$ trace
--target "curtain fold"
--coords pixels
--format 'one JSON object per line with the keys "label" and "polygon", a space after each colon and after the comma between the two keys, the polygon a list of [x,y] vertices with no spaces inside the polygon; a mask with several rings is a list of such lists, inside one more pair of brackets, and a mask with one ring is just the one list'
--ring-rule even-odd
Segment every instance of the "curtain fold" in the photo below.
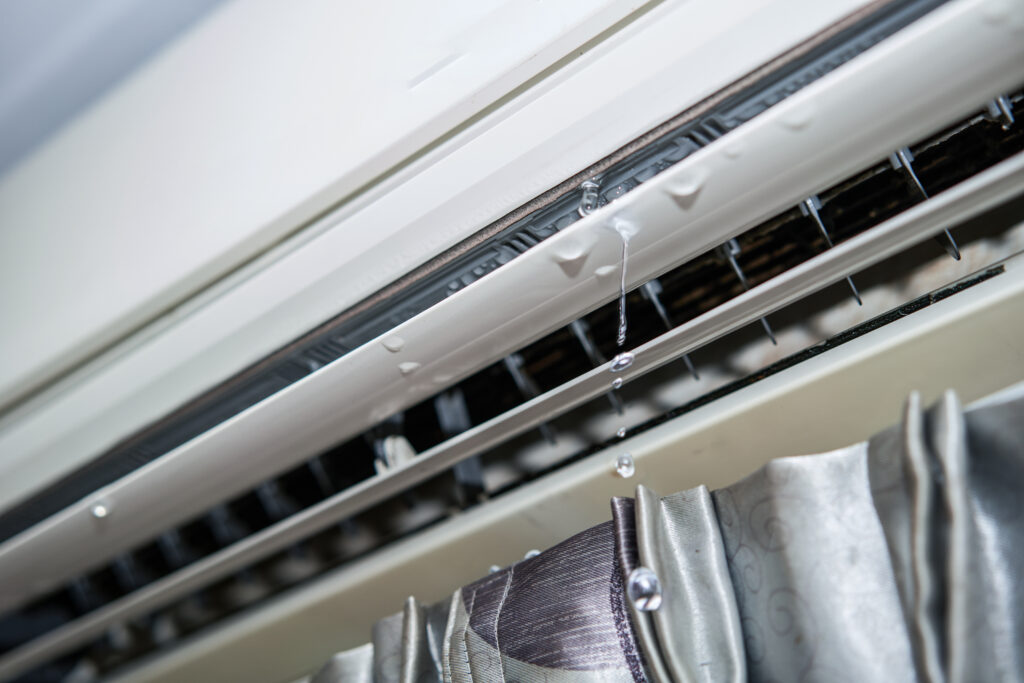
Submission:
{"label": "curtain fold", "polygon": [[713,494],[744,634],[749,681],[894,681],[913,680],[913,660],[882,528],[874,512],[867,476],[868,448],[861,445],[811,457],[792,457],[773,460],[752,475]]}
{"label": "curtain fold", "polygon": [[360,647],[336,654],[311,678],[310,683],[334,683],[338,681],[345,681],[351,683],[374,683],[373,664],[374,647],[372,643],[368,643]]}
{"label": "curtain fold", "polygon": [[680,683],[703,681],[729,682],[746,680],[746,668],[739,613],[726,558],[724,544],[710,493],[703,486],[662,498],[646,487],[639,486],[636,493],[635,521],[640,563],[655,572],[663,587],[662,605],[655,611],[634,611],[635,620],[649,620],[671,680]]}
{"label": "curtain fold", "polygon": [[1024,396],[1016,400],[968,412],[965,419],[967,452],[966,474],[961,483],[966,522],[963,527],[966,562],[959,563],[951,581],[950,592],[956,596],[956,618],[947,630],[947,640],[952,644],[951,679],[955,681],[984,680],[1024,680],[1024,516]]}
{"label": "curtain fold", "polygon": [[371,644],[334,656],[313,679],[315,683],[335,681],[418,682],[550,681],[567,683],[601,681],[685,683],[711,681],[890,681],[955,682],[1024,680],[1024,392],[1017,391],[965,412],[951,391],[926,411],[915,393],[908,398],[901,423],[862,443],[828,453],[776,459],[732,485],[712,492],[702,486],[663,497],[641,485],[633,498],[612,499],[612,521],[587,530],[546,551],[456,590],[447,602],[425,607],[410,597],[402,612],[377,622]]}

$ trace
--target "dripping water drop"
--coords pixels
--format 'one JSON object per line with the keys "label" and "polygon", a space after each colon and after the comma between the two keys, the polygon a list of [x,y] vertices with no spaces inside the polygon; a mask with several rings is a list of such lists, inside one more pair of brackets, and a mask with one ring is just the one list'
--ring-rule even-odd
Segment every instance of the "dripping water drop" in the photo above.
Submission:
{"label": "dripping water drop", "polygon": [[649,568],[642,566],[638,566],[630,573],[627,583],[627,596],[637,609],[643,611],[657,611],[662,604],[662,588],[658,576]]}
{"label": "dripping water drop", "polygon": [[613,359],[610,365],[609,370],[614,373],[625,371],[627,369],[633,364],[635,357],[633,353],[627,351],[617,354]]}
{"label": "dripping water drop", "polygon": [[619,476],[625,479],[630,478],[635,474],[635,464],[632,456],[628,453],[623,453],[617,457],[615,470],[618,475]]}
{"label": "dripping water drop", "polygon": [[620,278],[619,307],[619,324],[617,336],[617,346],[621,347],[625,344],[627,329],[626,306],[626,280],[628,260],[628,249],[629,237],[628,233],[624,230],[616,228],[622,242],[622,252]]}
{"label": "dripping water drop", "polygon": [[621,439],[625,437],[627,432],[627,431],[625,427],[621,427],[616,431],[616,436]]}
{"label": "dripping water drop", "polygon": [[531,559],[541,554],[539,549],[531,549],[524,554],[524,559]]}
{"label": "dripping water drop", "polygon": [[613,380],[611,385],[613,389],[618,389],[622,387],[623,385],[623,381],[621,377],[618,377]]}

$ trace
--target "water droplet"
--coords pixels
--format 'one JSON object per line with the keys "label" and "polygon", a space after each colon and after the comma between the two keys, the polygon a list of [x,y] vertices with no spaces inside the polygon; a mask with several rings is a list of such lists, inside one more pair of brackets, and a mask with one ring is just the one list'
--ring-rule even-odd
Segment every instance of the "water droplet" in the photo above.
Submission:
{"label": "water droplet", "polygon": [[537,556],[541,554],[538,549],[531,549],[524,554],[524,559],[530,559]]}
{"label": "water droplet", "polygon": [[383,347],[394,354],[398,352],[405,346],[405,340],[398,336],[392,336],[385,338],[382,342]]}
{"label": "water droplet", "polygon": [[631,238],[637,235],[640,231],[639,226],[621,215],[615,215],[608,224],[623,240],[628,242]]}
{"label": "water droplet", "polygon": [[567,276],[574,277],[580,273],[596,242],[596,237],[590,232],[579,234],[563,234],[557,243],[555,251],[552,256],[553,261],[560,266]]}
{"label": "water droplet", "polygon": [[600,183],[593,179],[582,182],[580,187],[581,191],[580,203],[578,208],[578,212],[581,217],[587,216],[598,208]]}
{"label": "water droplet", "polygon": [[679,174],[666,189],[671,198],[681,207],[685,209],[692,207],[706,180],[706,172],[700,167],[696,167]]}
{"label": "water droplet", "polygon": [[420,368],[421,364],[417,362],[404,362],[398,365],[398,369],[402,375],[408,375],[414,372]]}
{"label": "water droplet", "polygon": [[635,463],[631,454],[627,453],[623,453],[617,457],[615,470],[618,475],[624,479],[631,478],[635,473]]}
{"label": "water droplet", "polygon": [[626,428],[625,427],[621,427],[616,431],[616,436],[621,439],[625,437],[627,432]]}
{"label": "water droplet", "polygon": [[618,354],[613,358],[609,368],[611,372],[615,373],[624,371],[633,365],[635,358],[634,353],[626,351]]}
{"label": "water droplet", "polygon": [[1024,33],[1024,14],[1021,14],[1018,0],[999,0],[988,5],[993,9],[985,18],[989,23],[1009,32],[1016,36]]}
{"label": "water droplet", "polygon": [[1000,24],[1006,21],[1010,14],[1010,3],[1003,0],[990,0],[982,4],[981,10],[981,14],[984,20],[991,24]]}
{"label": "water droplet", "polygon": [[627,583],[627,596],[634,606],[640,611],[655,611],[659,609],[662,603],[662,589],[659,577],[650,569],[639,565],[630,573]]}
{"label": "water droplet", "polygon": [[97,502],[91,507],[90,512],[94,518],[99,519],[106,518],[110,512],[109,506],[103,502]]}
{"label": "water droplet", "polygon": [[796,103],[795,107],[792,103],[782,115],[781,120],[782,125],[794,131],[806,128],[812,121],[814,114],[814,106],[812,102],[808,101]]}
{"label": "water droplet", "polygon": [[617,390],[623,386],[623,379],[621,377],[613,379],[612,384],[611,383],[612,388]]}
{"label": "water droplet", "polygon": [[491,565],[488,571],[491,574],[497,573],[497,572],[501,571],[501,567],[497,565]]}
{"label": "water droplet", "polygon": [[743,145],[735,140],[724,148],[724,153],[726,157],[732,160],[738,159],[743,153]]}

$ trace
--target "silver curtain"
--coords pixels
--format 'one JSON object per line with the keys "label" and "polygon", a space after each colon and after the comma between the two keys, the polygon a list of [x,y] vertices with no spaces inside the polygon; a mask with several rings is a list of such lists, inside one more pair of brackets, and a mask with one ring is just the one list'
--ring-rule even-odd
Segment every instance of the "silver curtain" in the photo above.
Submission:
{"label": "silver curtain", "polygon": [[[410,597],[403,611],[378,623],[368,645],[336,655],[312,680],[372,682],[591,681],[894,681],[955,682],[1024,681],[1024,395],[1018,388],[965,412],[952,392],[926,411],[916,395],[909,397],[901,423],[863,443],[829,453],[776,459],[736,484],[712,492],[702,486],[663,497],[641,486],[633,499],[612,500],[612,521],[592,528],[540,554],[457,590],[446,603],[424,607]],[[646,610],[629,598],[629,583],[640,567],[653,572],[660,587]]]}

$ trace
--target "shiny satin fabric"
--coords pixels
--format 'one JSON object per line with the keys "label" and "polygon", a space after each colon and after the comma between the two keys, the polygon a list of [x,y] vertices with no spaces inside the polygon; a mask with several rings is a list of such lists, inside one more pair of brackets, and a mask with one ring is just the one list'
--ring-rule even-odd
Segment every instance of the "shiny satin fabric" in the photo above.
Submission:
{"label": "shiny satin fabric", "polygon": [[358,658],[338,655],[316,676],[317,683],[346,680],[391,683],[498,681],[550,681],[554,683],[638,683],[647,679],[626,607],[611,521],[584,531],[537,556],[523,560],[461,588],[445,604],[424,608],[410,597],[403,612],[379,621],[374,628],[371,656],[360,650],[358,672],[348,665]]}
{"label": "shiny satin fabric", "polygon": [[902,426],[882,433],[871,440],[871,485],[877,512],[884,528],[915,660],[917,680],[931,682],[1024,681],[1024,428],[1024,397],[1019,393],[1008,400],[991,402],[964,414],[952,391],[930,410],[924,411],[916,394],[908,400]]}
{"label": "shiny satin fabric", "polygon": [[962,554],[948,580],[949,591],[953,595],[951,624],[946,628],[950,651],[950,680],[955,682],[973,680],[1024,680],[1024,521],[1024,402],[1024,397],[970,412],[966,416],[966,475],[959,483],[961,491],[958,495],[964,514]]}
{"label": "shiny satin fabric", "polygon": [[729,573],[724,546],[711,496],[704,486],[661,498],[643,486],[636,489],[635,522],[639,563],[655,572],[663,586],[663,605],[655,611],[633,610],[634,622],[650,624],[640,631],[644,650],[652,660],[657,659],[658,678],[681,682],[712,681],[726,683],[746,680],[746,667],[738,607]]}
{"label": "shiny satin fabric", "polygon": [[621,578],[615,558],[613,526],[610,522],[585,531],[535,557],[518,562],[461,589],[453,596],[446,642],[451,643],[441,672],[443,680],[458,683],[473,681],[551,681],[555,682],[620,681],[627,683],[645,680],[624,602]]}
{"label": "shiny satin fabric", "polygon": [[[640,486],[635,499],[613,499],[612,522],[596,526],[540,554],[457,590],[445,604],[423,607],[410,598],[403,612],[378,622],[371,645],[334,656],[313,681],[443,681],[447,683],[498,681],[648,681],[675,683],[695,681],[1022,681],[1024,674],[1024,390],[964,412],[952,392],[926,411],[917,395],[909,397],[901,423],[863,443],[829,453],[776,459],[736,484],[711,492],[702,486],[664,497]],[[641,565],[653,570],[662,582],[662,604],[656,611],[639,611],[625,596],[629,573]]]}
{"label": "shiny satin fabric", "polygon": [[337,683],[343,681],[350,683],[374,683],[373,664],[374,647],[371,642],[360,647],[336,654],[310,679],[310,683]]}

